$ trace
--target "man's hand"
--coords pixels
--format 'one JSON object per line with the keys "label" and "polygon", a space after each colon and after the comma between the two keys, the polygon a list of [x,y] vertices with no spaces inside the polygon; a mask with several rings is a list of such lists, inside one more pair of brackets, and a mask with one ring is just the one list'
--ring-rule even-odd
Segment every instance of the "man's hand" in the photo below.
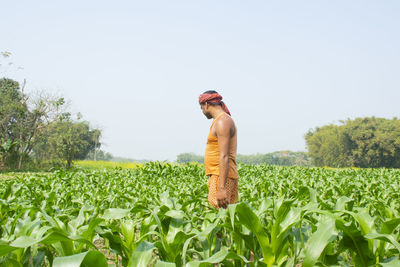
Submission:
{"label": "man's hand", "polygon": [[216,195],[218,207],[221,208],[221,207],[225,209],[227,208],[229,203],[228,198],[227,190],[224,188],[218,188],[217,191]]}

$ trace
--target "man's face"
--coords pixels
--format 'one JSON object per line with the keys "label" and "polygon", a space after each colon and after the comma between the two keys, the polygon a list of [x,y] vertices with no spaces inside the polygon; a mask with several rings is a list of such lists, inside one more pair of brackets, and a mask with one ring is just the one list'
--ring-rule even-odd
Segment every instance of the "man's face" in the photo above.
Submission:
{"label": "man's face", "polygon": [[211,119],[212,117],[209,111],[208,110],[209,105],[206,103],[202,104],[200,104],[200,107],[203,113],[207,118],[207,119]]}

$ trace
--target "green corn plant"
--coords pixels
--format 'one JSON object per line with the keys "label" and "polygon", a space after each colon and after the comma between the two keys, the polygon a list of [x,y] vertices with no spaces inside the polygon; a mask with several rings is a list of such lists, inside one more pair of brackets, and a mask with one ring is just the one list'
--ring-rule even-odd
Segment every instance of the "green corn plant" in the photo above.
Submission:
{"label": "green corn plant", "polygon": [[[99,255],[104,252],[114,259],[115,264],[125,266],[144,264],[151,266],[209,266],[215,264],[227,266],[294,266],[300,263],[304,266],[397,266],[399,261],[400,187],[400,171],[391,169],[337,169],[239,165],[239,203],[232,205],[226,210],[216,210],[208,207],[207,194],[207,178],[201,165],[191,164],[184,165],[155,162],[130,170],[120,169],[90,169],[58,170],[44,174],[25,174],[19,179],[0,180],[0,266],[57,265],[65,259],[78,266],[94,260],[102,264],[104,259]],[[104,245],[100,248],[95,246],[96,241]]]}

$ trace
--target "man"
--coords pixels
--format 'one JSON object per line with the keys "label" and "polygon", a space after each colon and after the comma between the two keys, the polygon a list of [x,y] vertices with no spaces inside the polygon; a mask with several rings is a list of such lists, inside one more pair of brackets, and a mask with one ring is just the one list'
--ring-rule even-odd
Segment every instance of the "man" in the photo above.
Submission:
{"label": "man", "polygon": [[203,114],[209,119],[213,119],[209,134],[207,138],[207,142],[205,154],[205,170],[206,174],[209,178],[208,186],[209,190],[208,200],[211,205],[216,208],[227,208],[228,204],[232,204],[238,201],[238,175],[236,162],[237,144],[237,130],[233,120],[227,107],[222,101],[222,96],[215,91],[207,91],[199,96],[199,103]]}

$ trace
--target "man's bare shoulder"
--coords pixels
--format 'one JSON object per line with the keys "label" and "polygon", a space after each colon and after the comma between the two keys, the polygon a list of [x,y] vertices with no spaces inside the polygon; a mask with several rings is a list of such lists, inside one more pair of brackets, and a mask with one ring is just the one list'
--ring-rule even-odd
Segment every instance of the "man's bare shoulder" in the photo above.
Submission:
{"label": "man's bare shoulder", "polygon": [[224,114],[226,115],[220,116],[222,117],[218,119],[215,126],[217,131],[225,130],[230,132],[232,128],[236,128],[233,119],[228,114]]}
{"label": "man's bare shoulder", "polygon": [[231,116],[227,115],[229,114],[225,114],[223,115],[217,120],[216,124],[228,124],[233,123],[234,125],[234,122]]}

